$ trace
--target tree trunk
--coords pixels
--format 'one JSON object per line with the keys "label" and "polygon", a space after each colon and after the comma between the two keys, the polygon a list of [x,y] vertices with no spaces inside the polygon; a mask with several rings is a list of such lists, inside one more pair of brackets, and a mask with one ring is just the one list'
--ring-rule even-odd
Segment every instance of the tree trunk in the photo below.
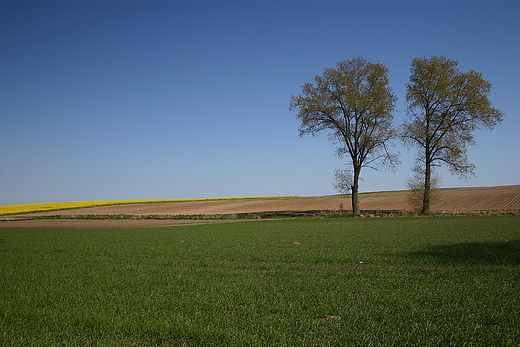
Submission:
{"label": "tree trunk", "polygon": [[423,196],[423,203],[422,214],[429,214],[430,212],[430,208],[431,186],[431,164],[428,160],[426,163],[425,172],[425,176]]}
{"label": "tree trunk", "polygon": [[360,210],[358,196],[358,185],[360,174],[361,168],[354,167],[353,183],[352,190],[352,207],[353,213],[354,215],[358,215],[360,214]]}

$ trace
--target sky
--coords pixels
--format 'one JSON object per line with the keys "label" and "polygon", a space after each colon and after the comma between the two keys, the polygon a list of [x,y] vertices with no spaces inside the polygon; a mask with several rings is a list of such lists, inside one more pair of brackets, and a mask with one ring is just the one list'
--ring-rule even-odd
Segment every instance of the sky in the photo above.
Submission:
{"label": "sky", "polygon": [[[0,0],[0,205],[45,202],[145,199],[173,199],[294,195],[313,196],[336,194],[332,186],[334,168],[346,168],[347,160],[335,157],[335,149],[325,135],[299,137],[295,112],[289,110],[290,96],[300,94],[301,86],[340,61],[360,56],[371,62],[384,63],[390,70],[390,85],[398,98],[394,124],[400,126],[406,114],[405,93],[412,59],[440,55],[457,60],[461,71],[476,70],[494,85],[490,95],[493,106],[506,113],[505,120],[492,131],[475,131],[476,146],[468,148],[469,161],[476,165],[476,177],[465,181],[441,169],[442,187],[488,186],[520,184],[520,2],[516,0],[453,0],[443,1],[399,0],[335,1],[287,0],[190,1],[116,0],[52,1]],[[417,151],[397,144],[402,163],[397,172],[363,169],[360,192],[403,190]]]}

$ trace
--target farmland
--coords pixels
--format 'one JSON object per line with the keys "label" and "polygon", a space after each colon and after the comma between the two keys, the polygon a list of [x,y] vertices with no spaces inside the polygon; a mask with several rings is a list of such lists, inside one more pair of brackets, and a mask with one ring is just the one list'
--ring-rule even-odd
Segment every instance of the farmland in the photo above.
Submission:
{"label": "farmland", "polygon": [[383,346],[407,345],[412,346],[517,346],[520,339],[520,256],[520,216],[460,216],[447,218],[429,217],[311,219],[289,219],[273,221],[241,222],[156,228],[90,229],[0,229],[0,346]]}
{"label": "farmland", "polygon": [[[2,216],[0,222],[0,346],[407,346],[517,346],[520,339],[520,201],[520,186],[446,189],[437,203],[435,216],[424,217],[404,216],[397,218],[323,218],[350,206],[348,196],[302,197],[255,198],[200,201],[139,202]],[[377,211],[390,211],[390,216],[406,210],[405,192],[381,192],[361,195],[361,206],[367,215],[378,216]],[[268,213],[275,212],[301,213],[301,218],[246,221],[229,218],[229,214]],[[445,212],[451,217],[439,218]]]}
{"label": "farmland", "polygon": [[86,201],[70,202],[48,203],[21,204],[17,205],[6,205],[0,206],[0,215],[4,215],[24,213],[70,209],[85,208],[100,206],[112,206],[117,205],[140,204],[164,202],[175,202],[180,203],[184,202],[205,201],[239,200],[250,199],[263,199],[284,198],[288,197],[245,197],[235,198],[210,198],[188,199],[144,200],[123,200],[101,201]]}
{"label": "farmland", "polygon": [[[183,200],[160,202],[121,202],[111,205],[107,202],[98,202],[101,206],[30,213],[1,215],[15,210],[16,206],[8,208],[0,206],[0,228],[49,227],[137,227],[194,224],[220,222],[224,219],[230,219],[239,214],[268,214],[272,213],[321,214],[347,213],[350,208],[350,198],[343,196],[324,196],[322,197],[283,197]],[[509,186],[470,188],[442,189],[440,193],[440,199],[433,204],[431,212],[454,214],[520,214],[520,185]],[[369,215],[388,212],[405,213],[410,208],[406,201],[406,191],[392,191],[360,194],[361,211]],[[212,217],[221,215],[222,219]],[[40,205],[35,209],[42,209]]]}

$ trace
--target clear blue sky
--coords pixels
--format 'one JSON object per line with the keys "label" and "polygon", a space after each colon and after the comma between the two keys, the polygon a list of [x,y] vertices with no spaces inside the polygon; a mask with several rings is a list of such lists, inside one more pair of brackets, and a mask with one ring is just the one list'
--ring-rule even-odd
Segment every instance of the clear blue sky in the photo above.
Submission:
{"label": "clear blue sky", "polygon": [[[288,110],[290,96],[300,93],[300,86],[336,63],[357,56],[386,64],[391,71],[390,82],[399,99],[395,123],[400,124],[404,115],[404,94],[412,58],[440,54],[459,61],[461,70],[475,69],[493,84],[491,98],[493,105],[506,113],[505,121],[493,131],[476,132],[477,145],[469,149],[469,160],[477,166],[477,177],[466,182],[443,171],[443,187],[520,184],[520,2],[516,0],[380,1],[246,1],[130,1],[48,1],[0,0],[0,204],[94,200],[194,198],[244,196],[293,195],[303,196],[332,194],[333,169],[344,165],[325,136],[298,138],[296,115]],[[404,189],[404,179],[409,175],[415,151],[400,147],[402,164],[397,173],[363,170],[360,191]]]}

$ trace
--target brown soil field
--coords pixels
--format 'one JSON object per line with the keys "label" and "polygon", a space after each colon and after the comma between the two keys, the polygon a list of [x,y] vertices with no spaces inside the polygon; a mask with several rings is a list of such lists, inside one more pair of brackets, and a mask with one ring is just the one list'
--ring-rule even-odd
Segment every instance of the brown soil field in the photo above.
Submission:
{"label": "brown soil field", "polygon": [[[132,227],[165,226],[223,222],[207,220],[113,220],[71,219],[89,215],[132,215],[136,216],[151,215],[206,215],[269,212],[330,213],[342,211],[346,212],[351,209],[351,203],[350,196],[335,196],[262,199],[196,201],[168,202],[105,206],[5,216],[0,219],[0,228],[91,227],[109,228]],[[438,200],[432,204],[431,212],[452,213],[489,213],[520,212],[520,185],[507,186],[441,189]],[[407,191],[360,193],[360,204],[362,212],[366,214],[396,212],[407,212],[410,208],[406,200]],[[70,216],[70,219],[48,219],[20,220],[39,216]]]}

